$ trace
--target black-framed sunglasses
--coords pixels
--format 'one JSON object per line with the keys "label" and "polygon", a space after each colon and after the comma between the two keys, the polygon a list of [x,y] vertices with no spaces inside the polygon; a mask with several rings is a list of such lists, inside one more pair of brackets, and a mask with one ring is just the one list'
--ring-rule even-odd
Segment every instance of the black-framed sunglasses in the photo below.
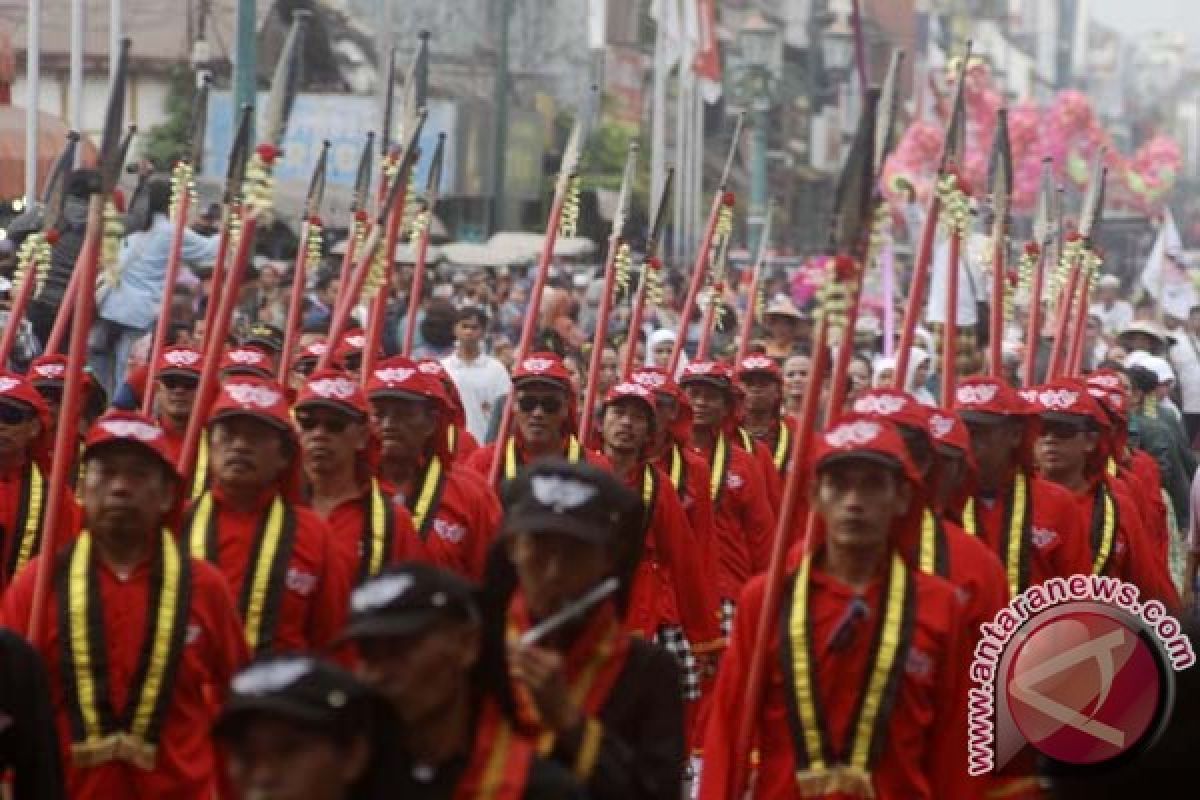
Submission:
{"label": "black-framed sunglasses", "polygon": [[32,410],[25,409],[9,404],[0,404],[0,424],[9,425],[13,426],[22,424],[34,418],[35,414]]}
{"label": "black-framed sunglasses", "polygon": [[523,395],[517,398],[517,406],[523,413],[533,413],[536,409],[540,407],[548,414],[554,414],[559,412],[563,406],[563,399],[556,395]]}
{"label": "black-framed sunglasses", "polygon": [[171,374],[159,376],[159,381],[166,390],[196,390],[200,381],[197,377],[182,375]]}

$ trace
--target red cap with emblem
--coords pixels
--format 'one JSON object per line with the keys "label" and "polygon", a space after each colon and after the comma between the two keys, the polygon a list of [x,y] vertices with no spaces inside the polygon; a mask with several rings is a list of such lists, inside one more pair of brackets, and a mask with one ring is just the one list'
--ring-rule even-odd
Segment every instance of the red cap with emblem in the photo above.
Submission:
{"label": "red cap with emblem", "polygon": [[561,357],[551,352],[538,352],[529,355],[517,364],[512,377],[512,381],[515,386],[539,382],[553,384],[568,392],[572,391],[571,377],[565,366]]}
{"label": "red cap with emblem", "polygon": [[298,410],[304,408],[323,406],[352,416],[365,418],[370,412],[365,391],[358,381],[343,371],[328,369],[313,374],[302,386],[294,406]]}
{"label": "red cap with emblem", "polygon": [[285,389],[275,381],[248,375],[232,376],[223,381],[209,416],[209,425],[221,419],[236,416],[250,416],[267,422],[279,428],[295,440],[295,432]]}
{"label": "red cap with emblem", "polygon": [[[327,343],[322,339],[317,339],[304,346],[292,361],[292,370],[298,372],[305,373],[313,371],[327,350]],[[343,369],[342,361],[335,355],[332,359],[331,368],[336,369]]]}
{"label": "red cap with emblem", "polygon": [[955,393],[954,411],[965,419],[975,416],[1022,416],[1030,414],[1030,407],[1007,382],[995,378],[976,376],[965,379],[958,384]]}
{"label": "red cap with emblem", "polygon": [[908,455],[908,451],[903,439],[894,424],[885,419],[852,412],[840,418],[817,438],[810,461],[814,474],[835,463],[855,460],[875,462],[896,469],[914,486],[921,486],[920,476]]}
{"label": "red cap with emblem", "polygon": [[219,367],[219,372],[222,377],[235,376],[253,376],[269,380],[274,377],[275,371],[273,359],[264,351],[252,346],[244,346],[230,349],[223,354]]}
{"label": "red cap with emblem", "polygon": [[417,361],[418,369],[422,372],[435,377],[439,380],[450,409],[452,424],[461,428],[466,427],[466,420],[465,409],[457,386],[452,377],[437,359],[428,358]]}
{"label": "red cap with emblem", "polygon": [[656,399],[653,391],[638,383],[631,381],[615,384],[604,397],[603,408],[613,403],[628,400],[642,403],[651,415],[651,422],[653,422],[656,409]]}
{"label": "red cap with emblem", "polygon": [[969,430],[958,415],[951,411],[938,408],[930,409],[929,422],[929,429],[936,445],[952,448],[961,452],[970,460],[972,455]]}
{"label": "red cap with emblem", "polygon": [[689,364],[685,367],[679,380],[680,385],[685,387],[691,383],[699,383],[704,382],[725,390],[732,391],[733,387],[733,376],[728,366],[721,362],[713,361],[697,361]]}
{"label": "red cap with emblem", "polygon": [[144,449],[159,459],[170,471],[173,476],[178,477],[179,473],[164,431],[159,424],[149,417],[133,411],[112,410],[105,414],[90,428],[85,443],[83,456],[85,460],[99,448],[120,443],[135,445]]}
{"label": "red cap with emblem", "polygon": [[633,373],[630,377],[631,381],[652,391],[670,398],[675,402],[678,410],[674,421],[668,428],[671,437],[677,444],[687,445],[691,435],[692,409],[685,395],[680,387],[665,370],[658,367],[647,366]]}
{"label": "red cap with emblem", "polygon": [[775,360],[765,355],[755,353],[744,358],[737,365],[736,374],[737,380],[743,380],[747,376],[753,374],[766,374],[782,383],[782,371]]}
{"label": "red cap with emblem", "polygon": [[203,355],[196,349],[184,346],[172,346],[164,349],[160,355],[155,371],[156,375],[160,376],[172,374],[196,377],[200,376]]}
{"label": "red cap with emblem", "polygon": [[856,398],[852,407],[852,412],[872,417],[886,419],[897,425],[913,429],[923,433],[932,440],[933,436],[930,426],[931,409],[919,403],[912,395],[896,389],[886,388],[876,388],[867,391]]}
{"label": "red cap with emblem", "polygon": [[1123,422],[1128,417],[1128,400],[1125,387],[1117,373],[1110,370],[1101,370],[1089,375],[1086,382],[1089,394],[1100,403],[1115,421]]}
{"label": "red cap with emblem", "polygon": [[47,354],[34,359],[30,366],[28,373],[28,378],[34,386],[62,386],[65,382],[67,363],[66,356],[59,354]]}
{"label": "red cap with emblem", "polygon": [[366,385],[366,394],[369,399],[388,397],[417,397],[431,399],[437,402],[440,408],[444,410],[448,408],[448,402],[439,378],[422,369],[420,365],[411,359],[403,356],[395,356],[378,364],[368,377]]}
{"label": "red cap with emblem", "polygon": [[1041,420],[1073,423],[1090,422],[1093,429],[1109,427],[1110,421],[1099,402],[1091,396],[1086,385],[1080,381],[1068,380],[1061,380],[1045,384],[1030,390],[1030,397]]}

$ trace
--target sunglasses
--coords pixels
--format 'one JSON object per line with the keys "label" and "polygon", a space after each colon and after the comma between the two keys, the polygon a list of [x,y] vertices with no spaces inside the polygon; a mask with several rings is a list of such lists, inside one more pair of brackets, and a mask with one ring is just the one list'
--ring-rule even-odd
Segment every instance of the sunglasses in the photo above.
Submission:
{"label": "sunglasses", "polygon": [[517,406],[519,410],[525,413],[533,413],[536,409],[540,407],[548,414],[554,414],[560,411],[563,406],[563,399],[556,395],[523,395],[517,399]]}
{"label": "sunglasses", "polygon": [[160,376],[159,381],[166,390],[197,390],[199,381],[198,378],[189,376],[173,375]]}
{"label": "sunglasses", "polygon": [[1040,433],[1042,436],[1060,439],[1071,439],[1080,434],[1087,432],[1087,427],[1065,422],[1055,421],[1042,421],[1040,428]]}
{"label": "sunglasses", "polygon": [[296,415],[296,423],[304,432],[311,432],[320,427],[333,434],[342,434],[351,424],[351,419],[340,417],[320,417],[307,415]]}
{"label": "sunglasses", "polygon": [[26,422],[34,417],[34,412],[6,404],[0,404],[0,424],[9,425],[19,425]]}

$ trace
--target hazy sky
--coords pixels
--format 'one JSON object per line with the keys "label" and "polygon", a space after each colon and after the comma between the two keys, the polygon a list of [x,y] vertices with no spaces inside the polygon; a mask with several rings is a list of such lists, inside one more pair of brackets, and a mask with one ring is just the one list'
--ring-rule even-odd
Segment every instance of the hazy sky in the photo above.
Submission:
{"label": "hazy sky", "polygon": [[1200,17],[1197,0],[1089,0],[1093,17],[1121,31],[1134,34],[1152,30],[1180,30],[1186,33],[1193,48],[1200,42]]}

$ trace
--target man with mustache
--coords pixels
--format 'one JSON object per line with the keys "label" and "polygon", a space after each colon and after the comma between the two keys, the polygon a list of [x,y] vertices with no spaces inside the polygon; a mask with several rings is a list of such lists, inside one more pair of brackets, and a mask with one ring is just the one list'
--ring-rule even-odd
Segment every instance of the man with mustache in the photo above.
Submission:
{"label": "man with mustache", "polygon": [[329,529],[316,513],[301,504],[299,444],[283,386],[251,375],[224,379],[208,418],[211,458],[212,487],[192,503],[181,533],[189,554],[219,566],[237,599],[251,651],[257,655],[303,649],[318,649],[330,643],[339,632],[357,563],[350,551],[337,547]]}

